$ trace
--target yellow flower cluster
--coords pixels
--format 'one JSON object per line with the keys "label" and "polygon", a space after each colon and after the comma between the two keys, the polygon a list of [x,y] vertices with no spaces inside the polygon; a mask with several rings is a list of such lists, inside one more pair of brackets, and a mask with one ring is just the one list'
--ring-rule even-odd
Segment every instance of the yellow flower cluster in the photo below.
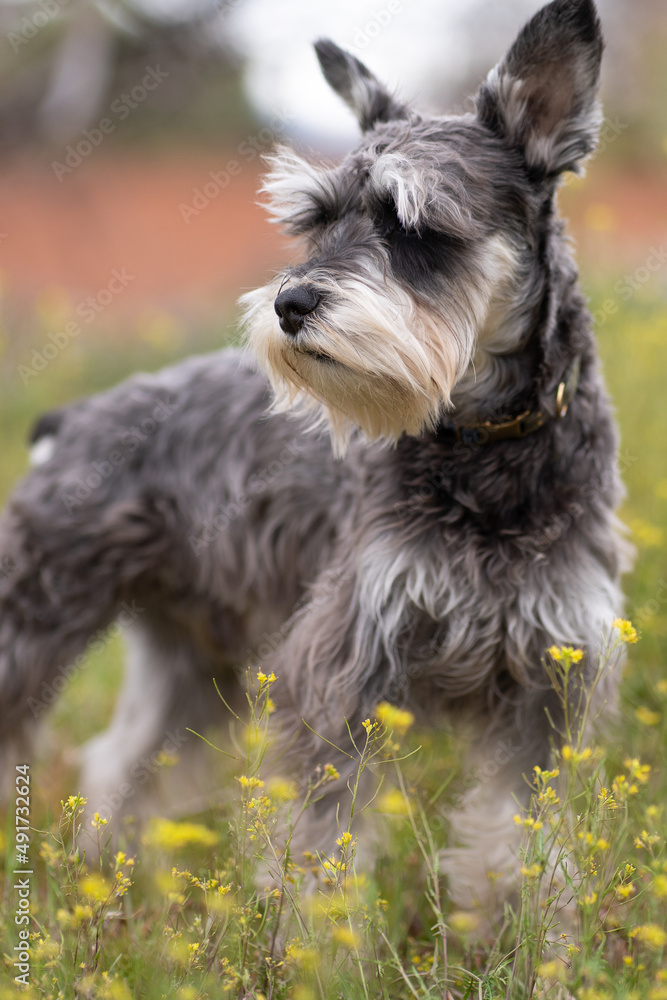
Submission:
{"label": "yellow flower cluster", "polygon": [[306,973],[313,972],[319,967],[320,961],[320,954],[318,950],[314,948],[305,946],[303,942],[299,939],[295,939],[285,948],[285,959],[293,964]]}
{"label": "yellow flower cluster", "polygon": [[533,880],[538,878],[544,871],[543,865],[539,863],[535,863],[529,866],[522,866],[520,870],[522,875],[526,878]]}
{"label": "yellow flower cluster", "polygon": [[630,621],[619,618],[613,622],[613,628],[618,630],[619,634],[618,638],[619,638],[621,642],[633,644],[638,642],[639,636],[635,628]]}
{"label": "yellow flower cluster", "polygon": [[243,775],[237,779],[242,788],[252,791],[256,789],[264,788],[264,781],[256,777],[250,777]]}
{"label": "yellow flower cluster", "polygon": [[152,822],[144,838],[144,842],[148,845],[164,851],[179,850],[188,847],[211,847],[218,842],[218,834],[202,825],[189,822],[176,822],[163,818],[156,818]]}
{"label": "yellow flower cluster", "polygon": [[336,843],[345,851],[352,844],[354,840],[353,836],[350,831],[346,831],[341,834],[341,837],[337,839]]}
{"label": "yellow flower cluster", "polygon": [[629,936],[636,939],[647,946],[649,949],[660,950],[667,945],[667,932],[662,928],[655,924],[646,924],[635,928],[631,931]]}
{"label": "yellow flower cluster", "polygon": [[592,853],[595,851],[603,852],[609,850],[610,846],[610,842],[604,838],[596,837],[593,833],[580,831],[577,835],[577,839],[581,841],[586,848]]}
{"label": "yellow flower cluster", "polygon": [[638,849],[645,849],[649,850],[661,842],[661,837],[655,834],[651,834],[646,830],[644,828],[639,836],[635,837],[634,842],[634,846]]}
{"label": "yellow flower cluster", "polygon": [[568,646],[559,647],[554,645],[546,651],[555,661],[564,665],[569,665],[574,663],[578,663],[583,659],[584,653],[581,649]]}
{"label": "yellow flower cluster", "polygon": [[651,769],[650,765],[642,764],[638,758],[627,758],[624,762],[624,766],[628,769],[630,778],[640,782],[640,784],[647,784],[650,774]]}
{"label": "yellow flower cluster", "polygon": [[175,879],[179,878],[191,885],[200,889],[204,892],[214,892],[218,895],[226,895],[231,889],[231,883],[224,885],[221,884],[218,878],[212,878],[202,879],[192,874],[189,870],[173,867],[171,875]]}
{"label": "yellow flower cluster", "polygon": [[581,750],[577,750],[570,745],[566,745],[561,748],[561,757],[563,761],[575,765],[590,760],[593,756],[593,749],[590,747],[586,747]]}
{"label": "yellow flower cluster", "polygon": [[640,723],[648,727],[656,726],[660,721],[661,717],[659,713],[652,710],[645,706],[640,706],[635,711],[635,716]]}
{"label": "yellow flower cluster", "polygon": [[532,816],[522,817],[518,814],[513,817],[515,825],[523,827],[532,831],[540,831],[543,827],[543,822],[540,820],[535,820]]}
{"label": "yellow flower cluster", "polygon": [[415,719],[413,714],[405,709],[401,709],[386,702],[381,702],[377,707],[375,711],[376,718],[385,729],[390,732],[396,732],[404,736],[414,723]]}
{"label": "yellow flower cluster", "polygon": [[87,802],[86,798],[80,795],[71,795],[65,800],[61,800],[61,807],[66,818],[71,818],[81,813]]}
{"label": "yellow flower cluster", "polygon": [[99,873],[94,872],[84,876],[80,879],[79,886],[81,893],[89,899],[95,902],[104,902],[110,897],[112,890],[107,880]]}

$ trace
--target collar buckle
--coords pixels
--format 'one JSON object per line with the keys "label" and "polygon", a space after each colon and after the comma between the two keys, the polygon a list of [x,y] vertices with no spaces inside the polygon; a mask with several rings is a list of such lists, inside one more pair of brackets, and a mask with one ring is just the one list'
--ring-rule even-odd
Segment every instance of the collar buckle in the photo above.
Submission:
{"label": "collar buckle", "polygon": [[568,412],[570,404],[576,393],[580,376],[581,360],[578,355],[574,360],[569,371],[558,385],[555,403],[555,415],[541,410],[524,412],[512,420],[496,423],[489,421],[468,426],[458,425],[451,421],[443,422],[440,426],[440,432],[453,434],[459,442],[475,447],[505,440],[522,439],[543,427],[549,419],[562,420]]}

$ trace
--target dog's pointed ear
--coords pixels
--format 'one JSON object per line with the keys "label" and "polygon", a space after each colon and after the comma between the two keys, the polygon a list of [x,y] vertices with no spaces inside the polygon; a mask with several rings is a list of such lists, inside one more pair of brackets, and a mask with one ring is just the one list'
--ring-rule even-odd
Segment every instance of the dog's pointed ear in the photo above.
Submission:
{"label": "dog's pointed ear", "polygon": [[330,86],[345,102],[355,114],[363,131],[371,130],[377,122],[386,122],[399,118],[406,118],[408,114],[406,107],[395,100],[387,90],[361,62],[328,39],[321,39],[315,43],[315,50],[324,76]]}
{"label": "dog's pointed ear", "polygon": [[477,97],[477,112],[480,120],[522,152],[528,166],[537,177],[554,177],[566,170],[576,170],[583,159],[596,148],[601,118],[598,91],[603,40],[600,23],[593,0],[555,0],[537,13],[521,32],[505,58],[488,76]]}

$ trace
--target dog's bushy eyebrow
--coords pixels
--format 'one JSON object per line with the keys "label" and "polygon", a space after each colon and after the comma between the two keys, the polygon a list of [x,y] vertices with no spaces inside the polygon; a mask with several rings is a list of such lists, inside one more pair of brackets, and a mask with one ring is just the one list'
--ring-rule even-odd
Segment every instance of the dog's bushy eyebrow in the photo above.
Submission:
{"label": "dog's bushy eyebrow", "polygon": [[459,174],[456,162],[440,164],[434,160],[415,160],[400,152],[382,152],[371,167],[369,174],[372,192],[382,199],[391,199],[401,225],[407,230],[419,231],[429,227],[461,238],[473,235],[475,228],[468,205],[468,199],[463,181]]}
{"label": "dog's bushy eyebrow", "polygon": [[453,153],[443,160],[427,155],[413,157],[398,149],[374,148],[339,166],[313,164],[286,145],[265,159],[270,168],[260,191],[269,197],[263,203],[273,219],[292,235],[302,235],[317,227],[335,221],[353,208],[364,204],[373,217],[390,202],[400,223],[408,231],[420,231],[430,228],[455,238],[474,238],[479,228],[470,211],[466,171],[461,159]]}
{"label": "dog's bushy eyebrow", "polygon": [[272,156],[265,158],[270,168],[260,191],[269,197],[264,203],[274,221],[279,223],[290,233],[299,234],[318,224],[327,222],[342,214],[349,205],[349,185],[345,185],[339,168],[312,164],[289,147],[281,147]]}

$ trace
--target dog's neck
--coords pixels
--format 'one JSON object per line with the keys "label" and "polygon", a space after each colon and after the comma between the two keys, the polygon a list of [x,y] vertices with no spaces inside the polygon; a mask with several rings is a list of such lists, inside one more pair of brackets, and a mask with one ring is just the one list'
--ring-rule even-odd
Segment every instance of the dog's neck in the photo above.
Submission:
{"label": "dog's neck", "polygon": [[534,295],[529,302],[519,295],[520,306],[491,301],[473,360],[452,393],[452,407],[444,419],[457,426],[509,423],[526,413],[542,413],[545,418],[557,416],[564,396],[569,400],[576,390],[581,355],[591,349],[591,336],[588,315],[578,283],[578,274],[567,245],[563,242],[559,223],[556,219],[547,235],[549,265],[545,265],[541,283],[534,283]]}
{"label": "dog's neck", "polygon": [[549,421],[564,419],[578,388],[581,368],[581,357],[576,355],[558,384],[552,399],[548,400],[548,406],[543,405],[524,410],[516,416],[501,420],[488,420],[467,424],[443,416],[437,430],[438,437],[452,438],[462,443],[475,446],[491,445],[499,441],[522,439],[539,430]]}

